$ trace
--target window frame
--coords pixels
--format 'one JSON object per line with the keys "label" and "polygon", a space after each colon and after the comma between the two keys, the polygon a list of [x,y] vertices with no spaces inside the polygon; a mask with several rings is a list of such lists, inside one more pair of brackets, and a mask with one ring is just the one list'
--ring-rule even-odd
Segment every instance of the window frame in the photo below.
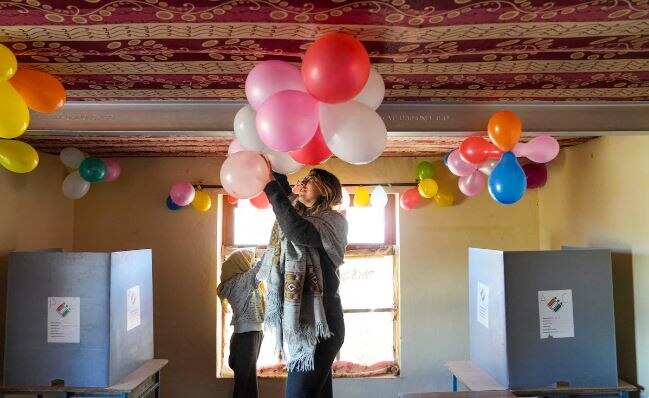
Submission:
{"label": "window frame", "polygon": [[[345,257],[372,257],[393,256],[393,307],[376,309],[342,309],[345,314],[352,313],[393,312],[393,339],[394,361],[395,366],[389,371],[363,376],[346,375],[334,373],[334,377],[361,377],[384,376],[399,376],[400,372],[401,351],[400,320],[401,314],[400,307],[399,258],[397,240],[397,223],[398,217],[396,204],[398,200],[397,194],[389,193],[387,203],[384,209],[384,243],[380,244],[368,243],[347,245]],[[221,258],[219,258],[219,265],[235,248],[248,247],[252,245],[234,245],[234,210],[236,206],[229,203],[223,196],[221,201],[222,207],[221,212],[222,216],[221,241]],[[222,378],[234,377],[230,372],[224,372],[228,361],[225,357],[226,333],[225,334],[226,309],[222,308],[220,300],[217,299],[217,317],[218,321],[217,328],[217,335],[220,340],[217,345],[217,377]],[[257,245],[257,256],[260,257],[267,245]],[[279,378],[286,377],[286,373],[278,375],[270,376],[262,374],[257,375],[261,377]],[[350,203],[353,203],[354,195],[350,193]],[[337,361],[341,354],[337,353]]]}

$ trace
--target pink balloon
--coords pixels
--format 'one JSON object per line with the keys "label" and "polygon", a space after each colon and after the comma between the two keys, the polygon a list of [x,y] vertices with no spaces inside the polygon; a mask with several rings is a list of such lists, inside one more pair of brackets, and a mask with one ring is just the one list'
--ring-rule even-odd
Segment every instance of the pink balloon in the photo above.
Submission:
{"label": "pink balloon", "polygon": [[319,124],[318,107],[318,102],[307,93],[293,90],[286,90],[278,93],[269,98],[259,109],[256,116],[256,126],[259,137],[264,144],[275,151],[284,152],[296,150],[307,144],[316,132]]}
{"label": "pink balloon", "polygon": [[239,199],[248,199],[256,196],[263,190],[269,179],[270,171],[264,158],[258,153],[251,151],[241,151],[233,154],[226,158],[221,167],[220,174],[220,181],[226,191],[232,196]]}
{"label": "pink balloon", "polygon": [[115,181],[119,177],[121,173],[121,169],[120,165],[117,160],[110,158],[102,158],[106,167],[106,171],[105,176],[102,182],[110,182]]}
{"label": "pink balloon", "polygon": [[191,183],[187,182],[178,182],[172,186],[169,195],[174,203],[179,206],[185,206],[190,204],[193,200],[195,196],[195,190]]}
{"label": "pink balloon", "polygon": [[249,73],[246,79],[245,86],[246,97],[252,108],[258,110],[266,100],[275,94],[281,91],[288,90],[306,91],[300,71],[292,65],[284,61],[272,60],[260,62]]}
{"label": "pink balloon", "polygon": [[536,163],[546,163],[554,159],[558,155],[560,148],[558,141],[553,137],[545,135],[541,135],[534,138],[528,142],[524,143],[518,143],[513,150],[514,154],[518,157],[526,157]]}
{"label": "pink balloon", "polygon": [[458,185],[461,192],[465,195],[470,197],[475,196],[482,192],[486,185],[484,176],[478,169],[471,174],[467,176],[463,176],[459,178]]}
{"label": "pink balloon", "polygon": [[467,162],[462,159],[460,155],[459,150],[453,150],[449,155],[447,162],[447,166],[452,173],[458,176],[466,176],[470,175],[476,171],[479,165],[472,164]]}
{"label": "pink balloon", "polygon": [[228,156],[234,153],[246,150],[246,149],[240,142],[240,141],[236,138],[231,141],[231,142],[228,148],[228,153],[227,151]]}

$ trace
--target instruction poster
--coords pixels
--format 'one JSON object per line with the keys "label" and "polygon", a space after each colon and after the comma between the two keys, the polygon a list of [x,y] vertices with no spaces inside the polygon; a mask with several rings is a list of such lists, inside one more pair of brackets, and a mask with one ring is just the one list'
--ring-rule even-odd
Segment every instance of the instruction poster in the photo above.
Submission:
{"label": "instruction poster", "polygon": [[47,343],[80,343],[80,297],[48,297],[48,302]]}
{"label": "instruction poster", "polygon": [[141,321],[140,316],[140,287],[141,286],[137,285],[128,289],[127,290],[127,332],[134,328],[140,325]]}
{"label": "instruction poster", "polygon": [[481,282],[477,282],[477,320],[483,325],[487,328],[489,328],[489,287]]}
{"label": "instruction poster", "polygon": [[546,291],[538,291],[539,316],[540,328],[540,339],[553,338],[563,338],[574,337],[574,322],[573,313],[572,290],[550,290]]}

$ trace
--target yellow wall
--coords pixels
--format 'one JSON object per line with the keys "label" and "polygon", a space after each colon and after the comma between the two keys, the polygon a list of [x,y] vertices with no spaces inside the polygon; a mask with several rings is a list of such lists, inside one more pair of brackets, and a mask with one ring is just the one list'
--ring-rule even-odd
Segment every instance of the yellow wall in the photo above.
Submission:
{"label": "yellow wall", "polygon": [[[121,159],[122,175],[115,183],[94,185],[90,193],[75,205],[74,250],[118,250],[148,247],[153,249],[155,337],[156,356],[171,360],[163,373],[163,394],[175,397],[205,397],[231,393],[232,381],[216,379],[216,300],[217,218],[216,205],[207,215],[188,209],[176,212],[167,211],[164,202],[171,184],[180,180],[217,184],[221,159],[142,158],[138,159]],[[397,379],[336,380],[333,386],[338,397],[366,396],[395,397],[399,391],[448,390],[450,377],[441,364],[446,360],[467,358],[468,353],[467,246],[477,246],[505,249],[538,249],[538,216],[536,192],[531,193],[520,203],[511,207],[496,205],[485,192],[479,197],[450,208],[439,208],[433,205],[409,212],[400,212],[401,242],[402,377]],[[352,166],[333,160],[324,167],[334,171],[344,183],[414,182],[417,159],[385,158],[366,166]],[[260,396],[278,397],[283,395],[283,381],[262,379]]]}
{"label": "yellow wall", "polygon": [[49,248],[62,248],[70,251],[73,241],[72,229],[73,217],[73,202],[63,196],[61,186],[65,171],[58,158],[51,155],[40,154],[40,165],[30,174],[14,174],[0,167],[0,358],[2,358],[4,347],[7,264],[7,255],[10,251]]}
{"label": "yellow wall", "polygon": [[[497,206],[486,193],[450,208],[439,208],[433,205],[409,212],[400,211],[402,376],[396,379],[336,379],[334,387],[337,397],[363,396],[394,397],[400,391],[448,390],[450,377],[441,364],[446,360],[468,357],[466,248],[472,246],[506,249],[554,249],[564,245],[606,246],[615,249],[616,316],[621,376],[641,384],[649,384],[649,372],[649,238],[645,232],[649,221],[649,211],[646,205],[649,159],[645,154],[649,137],[602,138],[565,151],[551,164],[547,187],[527,195],[517,206]],[[164,395],[190,397],[218,396],[231,393],[231,380],[216,380],[216,304],[214,294],[216,277],[217,217],[216,206],[205,215],[188,209],[172,214],[163,204],[169,188],[174,181],[217,183],[222,159],[150,158],[120,160],[124,174],[114,183],[93,185],[87,197],[73,203],[62,196],[60,186],[65,172],[55,156],[41,155],[41,164],[35,172],[20,176],[0,169],[1,227],[0,232],[0,306],[5,306],[6,258],[7,251],[55,247],[79,250],[118,250],[148,247],[153,248],[156,356],[171,360],[163,375]],[[325,166],[339,175],[344,183],[413,181],[417,159],[385,158],[366,166],[353,166],[332,160]],[[282,381],[261,380],[261,396],[278,397],[283,395]]]}
{"label": "yellow wall", "polygon": [[646,151],[649,147],[649,136],[632,137],[603,137],[564,151],[549,169],[549,183],[539,194],[540,210],[540,243],[542,249],[556,249],[563,245],[608,247],[614,250],[613,256],[617,339],[620,375],[629,381],[649,386],[649,158]]}

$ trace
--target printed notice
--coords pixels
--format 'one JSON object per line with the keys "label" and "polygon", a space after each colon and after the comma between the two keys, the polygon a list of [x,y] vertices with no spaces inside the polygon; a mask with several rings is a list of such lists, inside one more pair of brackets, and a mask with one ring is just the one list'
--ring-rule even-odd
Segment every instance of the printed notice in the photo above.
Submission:
{"label": "printed notice", "polygon": [[551,290],[547,291],[538,291],[540,334],[540,339],[553,338],[563,338],[574,337],[574,325],[572,295],[572,290]]}
{"label": "printed notice", "polygon": [[489,287],[481,282],[477,282],[477,320],[487,328],[489,328]]}
{"label": "printed notice", "polygon": [[127,332],[134,328],[140,325],[141,321],[140,316],[140,289],[139,285],[127,289]]}
{"label": "printed notice", "polygon": [[47,306],[48,304],[48,324],[47,343],[80,343],[80,297],[48,297]]}

